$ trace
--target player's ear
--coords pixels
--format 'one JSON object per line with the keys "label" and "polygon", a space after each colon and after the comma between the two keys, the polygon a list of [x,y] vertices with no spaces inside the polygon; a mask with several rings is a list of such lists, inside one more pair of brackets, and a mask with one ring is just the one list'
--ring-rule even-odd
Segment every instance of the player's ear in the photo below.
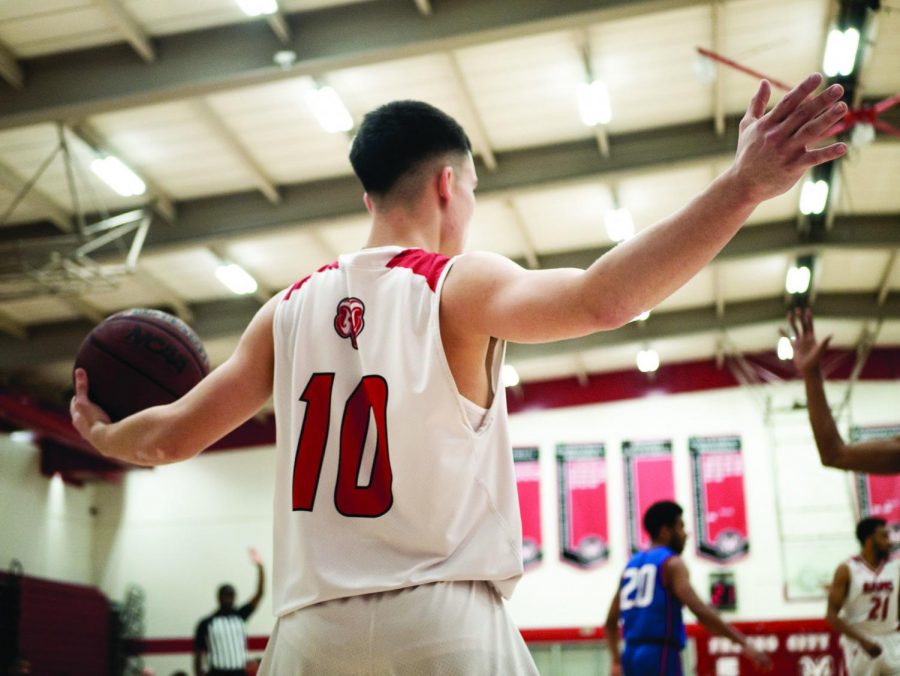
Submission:
{"label": "player's ear", "polygon": [[444,165],[441,169],[440,173],[437,178],[438,193],[442,201],[451,201],[453,189],[453,184],[455,180],[455,176],[453,168],[448,165]]}
{"label": "player's ear", "polygon": [[363,196],[363,200],[367,210],[370,215],[374,213],[374,204],[371,198],[366,191]]}

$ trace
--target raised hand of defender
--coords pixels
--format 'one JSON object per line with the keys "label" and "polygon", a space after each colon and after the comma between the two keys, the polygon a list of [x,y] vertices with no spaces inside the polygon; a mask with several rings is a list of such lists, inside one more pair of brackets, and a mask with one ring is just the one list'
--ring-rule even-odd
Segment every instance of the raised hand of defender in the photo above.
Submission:
{"label": "raised hand of defender", "polygon": [[97,431],[99,426],[110,424],[110,419],[106,412],[90,400],[88,394],[88,376],[84,369],[79,368],[74,371],[75,394],[70,403],[70,414],[73,425],[82,437],[93,444],[92,437]]}
{"label": "raised hand of defender", "polygon": [[844,89],[839,85],[832,85],[813,97],[812,94],[822,81],[822,76],[817,73],[807,77],[803,82],[792,90],[769,112],[765,112],[772,88],[767,80],[762,81],[741,122],[737,151],[734,168],[749,196],[761,201],[780,195],[790,189],[810,167],[838,158],[847,151],[845,143],[834,143],[821,148],[810,148],[827,137],[827,133],[846,113],[847,105],[840,101]]}
{"label": "raised hand of defender", "polygon": [[259,566],[263,565],[263,561],[261,556],[259,552],[256,548],[252,547],[248,547],[248,553],[252,562]]}
{"label": "raised hand of defender", "polygon": [[[786,316],[794,336],[792,340],[793,350],[793,362],[798,371],[804,376],[820,368],[822,359],[832,337],[830,335],[818,343],[814,331],[812,312],[809,308],[803,309],[798,308]],[[785,332],[781,329],[781,334],[790,338]]]}

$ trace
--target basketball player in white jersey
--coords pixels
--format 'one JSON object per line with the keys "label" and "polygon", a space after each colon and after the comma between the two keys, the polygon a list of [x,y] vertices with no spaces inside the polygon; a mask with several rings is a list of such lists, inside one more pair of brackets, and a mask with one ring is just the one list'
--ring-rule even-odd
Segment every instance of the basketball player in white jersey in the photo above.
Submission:
{"label": "basketball player in white jersey", "polygon": [[891,549],[888,530],[884,519],[868,517],[858,522],[856,536],[861,546],[860,554],[837,566],[828,597],[827,620],[840,634],[849,676],[900,676],[900,590],[900,558],[890,559]]}
{"label": "basketball player in white jersey", "polygon": [[475,205],[476,173],[467,136],[454,120],[425,103],[395,102],[370,113],[361,124],[351,149],[351,162],[362,183],[373,224],[365,250],[344,255],[270,300],[251,322],[232,356],[177,403],[144,411],[113,424],[87,397],[87,374],[78,370],[71,411],[75,426],[102,454],[150,466],[190,458],[254,415],[274,392],[278,453],[275,498],[274,608],[278,618],[261,670],[266,674],[536,674],[535,666],[501,599],[509,596],[522,573],[521,532],[501,370],[505,341],[548,342],[616,328],[678,289],[721,250],[760,202],[789,190],[810,166],[837,158],[847,150],[843,143],[819,146],[828,129],[845,114],[839,85],[814,94],[823,78],[813,74],[767,113],[770,85],[762,82],[743,119],[735,162],[686,207],[610,251],[588,269],[525,270],[501,255],[462,252]]}

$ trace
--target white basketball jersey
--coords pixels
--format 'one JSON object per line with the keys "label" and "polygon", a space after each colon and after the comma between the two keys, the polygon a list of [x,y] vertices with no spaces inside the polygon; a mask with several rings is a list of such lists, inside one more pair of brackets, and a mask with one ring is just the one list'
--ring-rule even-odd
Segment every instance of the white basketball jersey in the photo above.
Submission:
{"label": "white basketball jersey", "polygon": [[488,580],[507,598],[522,574],[521,527],[504,392],[499,381],[504,345],[497,344],[492,371],[495,398],[478,430],[472,428],[443,351],[439,322],[439,302],[442,285],[454,261],[438,254],[391,246],[351,253],[295,284],[283,294],[274,315],[274,402],[277,425],[277,471],[274,518],[274,608],[277,616],[322,601],[440,581]]}
{"label": "white basketball jersey", "polygon": [[873,568],[860,556],[855,556],[846,561],[850,574],[850,583],[847,597],[841,613],[845,621],[869,635],[885,634],[898,631],[898,590],[900,590],[900,559],[896,558],[885,562],[877,569]]}

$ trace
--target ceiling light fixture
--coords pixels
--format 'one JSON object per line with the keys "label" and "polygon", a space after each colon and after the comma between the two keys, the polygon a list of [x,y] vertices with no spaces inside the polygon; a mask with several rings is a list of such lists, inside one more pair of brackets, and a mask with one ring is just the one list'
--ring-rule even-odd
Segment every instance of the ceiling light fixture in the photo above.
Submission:
{"label": "ceiling light fixture", "polygon": [[802,214],[806,215],[815,214],[821,214],[824,210],[827,204],[829,191],[829,184],[824,180],[813,181],[808,178],[804,183],[801,191],[799,208]]}
{"label": "ceiling light fixture", "polygon": [[351,130],[354,125],[351,115],[335,90],[327,85],[306,90],[305,97],[307,105],[325,131],[332,133],[346,132]]}
{"label": "ceiling light fixture", "polygon": [[803,266],[791,266],[787,271],[785,287],[787,292],[791,294],[798,294],[805,293],[810,288],[811,275],[811,271],[809,267]]}
{"label": "ceiling light fixture", "polygon": [[612,114],[609,94],[606,84],[599,80],[580,83],[577,89],[577,96],[579,113],[583,123],[589,127],[593,127],[599,124],[608,124],[611,120]]}
{"label": "ceiling light fixture", "polygon": [[777,355],[779,359],[785,361],[793,359],[793,348],[790,339],[785,336],[781,336],[777,343]]}
{"label": "ceiling light fixture", "polygon": [[216,268],[215,275],[229,290],[238,295],[247,295],[256,292],[258,285],[255,279],[245,270],[240,265],[233,263],[224,263]]}
{"label": "ceiling light fixture", "polygon": [[859,43],[860,35],[857,29],[850,27],[845,30],[833,29],[829,32],[823,62],[823,70],[826,76],[845,75],[850,75],[854,67]]}
{"label": "ceiling light fixture", "polygon": [[636,360],[638,370],[644,373],[650,373],[658,370],[660,363],[659,355],[655,350],[647,348],[638,352]]}
{"label": "ceiling light fixture", "polygon": [[608,235],[612,241],[617,242],[625,241],[634,235],[634,224],[632,215],[629,209],[625,207],[613,209],[605,211],[605,222]]}
{"label": "ceiling light fixture", "polygon": [[102,158],[95,158],[90,165],[91,170],[113,190],[118,194],[124,197],[142,195],[146,190],[146,184],[131,169],[115,156],[110,155]]}
{"label": "ceiling light fixture", "polygon": [[278,5],[276,0],[237,0],[237,4],[246,15],[252,17],[275,14],[278,10]]}

